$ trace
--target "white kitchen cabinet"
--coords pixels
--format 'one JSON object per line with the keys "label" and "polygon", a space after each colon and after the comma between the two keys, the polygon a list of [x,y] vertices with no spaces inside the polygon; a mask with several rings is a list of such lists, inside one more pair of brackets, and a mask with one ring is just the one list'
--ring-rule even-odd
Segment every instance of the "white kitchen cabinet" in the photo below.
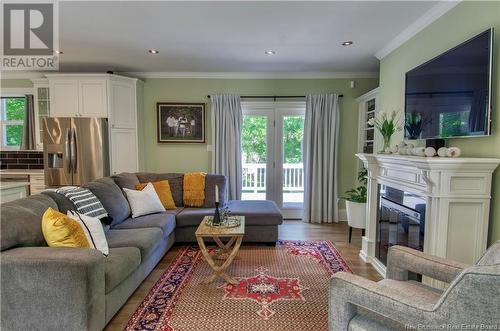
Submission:
{"label": "white kitchen cabinet", "polygon": [[49,84],[47,79],[43,78],[36,78],[32,80],[34,87],[34,98],[35,114],[36,122],[35,120],[36,132],[36,146],[38,150],[43,150],[43,119],[50,116],[50,101]]}
{"label": "white kitchen cabinet", "polygon": [[136,90],[135,82],[123,81],[115,79],[110,79],[110,95],[109,99],[110,107],[109,120],[112,128],[128,128],[133,129],[137,127]]}
{"label": "white kitchen cabinet", "polygon": [[79,105],[78,80],[74,79],[49,79],[50,102],[51,106],[51,117],[77,117],[78,115]]}
{"label": "white kitchen cabinet", "polygon": [[91,117],[108,118],[107,87],[107,78],[98,78],[96,79],[83,79],[78,81],[79,91],[79,105],[78,112],[80,117]]}
{"label": "white kitchen cabinet", "polygon": [[111,174],[115,174],[123,172],[138,172],[138,157],[137,134],[137,129],[129,129],[111,128],[110,133],[110,164]]}
{"label": "white kitchen cabinet", "polygon": [[134,172],[139,171],[138,140],[138,105],[137,100],[143,100],[137,97],[139,80],[132,78],[110,74],[77,73],[46,74],[49,82],[51,108],[50,117],[91,117],[108,118],[108,122],[110,170],[111,174],[127,171]]}

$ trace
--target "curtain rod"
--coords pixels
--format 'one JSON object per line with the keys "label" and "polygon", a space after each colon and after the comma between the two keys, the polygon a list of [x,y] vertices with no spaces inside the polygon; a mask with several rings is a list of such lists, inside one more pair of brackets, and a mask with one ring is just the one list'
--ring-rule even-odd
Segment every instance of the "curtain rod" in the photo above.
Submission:
{"label": "curtain rod", "polygon": [[[267,98],[271,98],[275,100],[279,98],[304,98],[307,96],[302,95],[300,96],[241,96],[241,98],[252,99],[260,98],[264,99]],[[343,98],[343,94],[341,94],[340,93],[339,98]],[[208,95],[207,98],[210,98],[210,95]]]}

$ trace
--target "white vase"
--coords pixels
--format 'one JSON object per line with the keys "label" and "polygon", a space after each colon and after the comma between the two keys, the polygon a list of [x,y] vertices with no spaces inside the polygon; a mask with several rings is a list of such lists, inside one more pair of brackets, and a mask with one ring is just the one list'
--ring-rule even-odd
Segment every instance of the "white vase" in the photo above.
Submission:
{"label": "white vase", "polygon": [[363,229],[366,228],[366,203],[362,203],[346,200],[346,210],[348,222],[348,225],[351,227]]}

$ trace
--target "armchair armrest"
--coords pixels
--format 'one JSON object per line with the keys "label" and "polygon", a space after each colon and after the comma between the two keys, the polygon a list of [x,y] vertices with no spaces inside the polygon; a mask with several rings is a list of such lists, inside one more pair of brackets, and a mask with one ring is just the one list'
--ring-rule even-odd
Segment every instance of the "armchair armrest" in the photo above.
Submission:
{"label": "armchair armrest", "polygon": [[386,273],[386,277],[390,279],[401,280],[408,280],[408,271],[424,275],[441,281],[449,283],[464,269],[469,266],[468,265],[434,256],[407,247],[399,246],[393,246],[389,249]]}
{"label": "armchair armrest", "polygon": [[350,320],[356,315],[358,306],[367,309],[380,315],[403,324],[415,325],[421,322],[426,314],[432,313],[434,305],[427,302],[420,301],[414,297],[411,293],[402,292],[396,288],[391,288],[387,286],[383,286],[378,283],[353,274],[342,272],[335,274],[331,280],[330,286],[329,311],[329,330],[347,330]]}
{"label": "armchair armrest", "polygon": [[105,325],[105,281],[104,270],[105,258],[99,250],[70,248],[30,247],[23,247],[2,251],[1,256],[1,290],[2,294],[1,311],[1,322],[4,329],[13,330],[101,330]]}

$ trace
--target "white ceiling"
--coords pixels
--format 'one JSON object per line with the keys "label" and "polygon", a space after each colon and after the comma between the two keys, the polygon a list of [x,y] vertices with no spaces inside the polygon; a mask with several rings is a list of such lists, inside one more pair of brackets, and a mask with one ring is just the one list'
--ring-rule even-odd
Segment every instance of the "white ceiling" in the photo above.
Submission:
{"label": "white ceiling", "polygon": [[[161,2],[131,1],[125,2],[69,1],[60,3],[60,47],[65,53],[61,55],[60,70],[65,71],[167,72],[370,72],[378,70],[378,60],[374,55],[435,5],[437,1],[386,1],[288,2]],[[146,51],[151,48],[159,49],[160,55],[151,55]],[[268,49],[276,50],[277,54],[269,57],[263,53]],[[343,47],[341,43],[347,40],[355,41],[353,46]]]}

